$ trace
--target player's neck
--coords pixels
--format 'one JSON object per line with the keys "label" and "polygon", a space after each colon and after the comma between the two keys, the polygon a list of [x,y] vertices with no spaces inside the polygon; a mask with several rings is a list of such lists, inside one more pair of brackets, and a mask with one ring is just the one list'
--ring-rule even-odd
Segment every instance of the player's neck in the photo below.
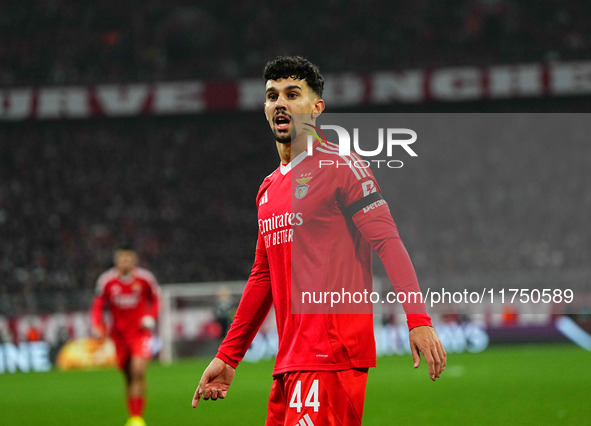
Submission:
{"label": "player's neck", "polygon": [[304,151],[306,147],[304,138],[301,138],[301,140],[297,139],[289,143],[282,143],[276,142],[278,152],[282,164],[287,164],[291,162],[295,158]]}
{"label": "player's neck", "polygon": [[282,164],[288,164],[291,160],[291,143],[284,143],[276,142],[277,150]]}
{"label": "player's neck", "polygon": [[123,282],[127,282],[132,280],[133,276],[133,270],[128,270],[124,271],[120,270],[117,272],[119,272],[120,280]]}

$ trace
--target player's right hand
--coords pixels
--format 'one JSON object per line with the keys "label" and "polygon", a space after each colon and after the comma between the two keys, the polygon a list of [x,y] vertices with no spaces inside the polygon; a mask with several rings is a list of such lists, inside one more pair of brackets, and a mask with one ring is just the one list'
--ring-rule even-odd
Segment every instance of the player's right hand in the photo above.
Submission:
{"label": "player's right hand", "polygon": [[214,358],[204,372],[194,395],[192,402],[192,407],[195,408],[199,402],[201,397],[206,400],[210,399],[215,400],[225,398],[234,376],[235,372],[235,368],[227,364],[219,358]]}
{"label": "player's right hand", "polygon": [[93,335],[97,340],[101,341],[101,342],[105,340],[107,335],[106,328],[103,324],[99,326],[94,326],[92,330],[93,331]]}

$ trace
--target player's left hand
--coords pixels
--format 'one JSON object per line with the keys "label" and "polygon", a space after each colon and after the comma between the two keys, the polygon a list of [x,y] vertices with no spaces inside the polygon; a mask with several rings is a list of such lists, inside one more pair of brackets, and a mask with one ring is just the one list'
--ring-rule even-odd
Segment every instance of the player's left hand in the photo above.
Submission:
{"label": "player's left hand", "polygon": [[154,330],[156,323],[155,319],[151,316],[147,315],[141,318],[141,327],[143,330],[152,331]]}
{"label": "player's left hand", "polygon": [[414,363],[414,368],[418,368],[420,364],[420,353],[422,353],[428,365],[429,375],[433,382],[440,377],[445,368],[447,357],[446,352],[433,327],[429,326],[419,326],[410,330],[409,337],[410,345]]}

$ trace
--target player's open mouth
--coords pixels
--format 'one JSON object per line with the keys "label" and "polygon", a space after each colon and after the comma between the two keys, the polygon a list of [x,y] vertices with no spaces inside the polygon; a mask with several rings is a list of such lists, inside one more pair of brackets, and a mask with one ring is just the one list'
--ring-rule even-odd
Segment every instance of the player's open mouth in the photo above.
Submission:
{"label": "player's open mouth", "polygon": [[289,117],[285,115],[281,114],[278,114],[274,119],[274,121],[278,130],[286,130],[289,126],[291,121]]}

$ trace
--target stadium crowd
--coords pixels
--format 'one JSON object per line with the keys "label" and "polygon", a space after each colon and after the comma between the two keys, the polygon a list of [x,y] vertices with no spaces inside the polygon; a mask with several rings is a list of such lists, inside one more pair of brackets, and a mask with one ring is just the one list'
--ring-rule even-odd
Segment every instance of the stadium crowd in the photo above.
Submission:
{"label": "stadium crowd", "polygon": [[[137,248],[143,264],[153,270],[162,283],[235,279],[245,279],[250,271],[257,230],[255,198],[258,185],[277,164],[276,152],[267,125],[258,114],[215,114],[180,118],[71,121],[4,125],[0,129],[0,314],[79,308],[90,300],[98,274],[111,264],[112,248],[119,242],[132,242]],[[559,144],[538,151],[534,140],[515,147],[499,143],[457,145],[451,138],[423,151],[418,161],[408,163],[408,172],[379,171],[378,178],[421,278],[440,279],[460,273],[490,274],[495,271],[556,270],[584,265],[591,256],[591,240],[585,226],[591,210],[591,198],[584,188],[586,165],[591,162],[584,138],[574,140],[566,154]],[[564,161],[554,162],[561,155]]]}
{"label": "stadium crowd", "polygon": [[[87,308],[97,276],[111,263],[112,249],[118,242],[131,242],[162,283],[245,278],[250,270],[256,233],[255,197],[258,183],[274,168],[278,160],[262,114],[230,113],[178,117],[75,121],[1,123],[0,137],[0,315]],[[456,65],[588,58],[591,41],[587,26],[591,18],[591,3],[582,0],[541,2],[532,7],[530,2],[499,0],[422,0],[406,2],[332,0],[324,2],[300,2],[288,11],[270,2],[189,2],[182,0],[113,1],[25,0],[3,4],[0,23],[0,87],[201,79],[207,80],[259,76],[265,60],[280,53],[303,54],[320,63],[323,73]],[[575,267],[591,257],[585,218],[590,215],[591,201],[582,184],[588,176],[568,175],[570,170],[584,170],[591,160],[586,153],[555,164],[531,146],[511,147],[519,155],[505,156],[503,149],[493,143],[481,152],[478,144],[464,149],[479,161],[468,167],[442,170],[441,165],[453,163],[453,150],[441,149],[433,159],[423,155],[415,168],[417,178],[395,187],[391,200],[405,194],[405,207],[392,209],[422,279],[473,271],[485,274],[495,270]],[[509,100],[504,110],[533,109],[531,105]],[[540,179],[530,180],[521,174],[519,161],[527,161],[527,170]],[[554,111],[554,102],[536,102],[536,110]],[[466,196],[463,205],[450,204],[460,189]],[[484,223],[482,217],[505,217],[502,223]],[[570,148],[570,153],[589,152],[584,145]],[[443,176],[434,188],[432,176]],[[553,156],[562,156],[557,144]],[[539,228],[546,234],[532,237]],[[453,214],[439,214],[448,207]],[[559,111],[571,111],[565,103]],[[547,227],[544,218],[553,220]]]}
{"label": "stadium crowd", "polygon": [[[67,307],[71,290],[83,288],[92,294],[93,284],[101,271],[111,264],[112,251],[116,244],[131,242],[137,246],[144,263],[153,266],[160,281],[205,280],[244,277],[250,267],[253,242],[256,236],[255,182],[262,181],[274,159],[274,153],[262,144],[259,150],[250,143],[237,143],[226,149],[227,138],[262,139],[258,129],[243,118],[236,118],[224,124],[207,125],[205,119],[182,120],[182,127],[176,120],[123,122],[106,120],[92,123],[50,123],[28,126],[3,127],[0,131],[0,232],[2,243],[0,247],[0,312],[31,304],[26,297],[43,302],[42,292],[53,300],[60,291]],[[6,293],[19,292],[24,299],[13,304]]]}
{"label": "stadium crowd", "polygon": [[23,0],[3,5],[0,19],[0,86],[52,84],[84,84],[189,79],[228,79],[245,76],[258,76],[265,60],[278,54],[303,54],[322,64],[324,72],[360,72],[411,67],[422,67],[586,58],[591,47],[588,23],[591,19],[591,3],[583,0],[531,2],[502,0],[421,0],[410,2],[332,0],[323,2],[304,1],[288,7],[264,1],[223,3],[216,1],[189,2],[184,0],[115,1]]}

